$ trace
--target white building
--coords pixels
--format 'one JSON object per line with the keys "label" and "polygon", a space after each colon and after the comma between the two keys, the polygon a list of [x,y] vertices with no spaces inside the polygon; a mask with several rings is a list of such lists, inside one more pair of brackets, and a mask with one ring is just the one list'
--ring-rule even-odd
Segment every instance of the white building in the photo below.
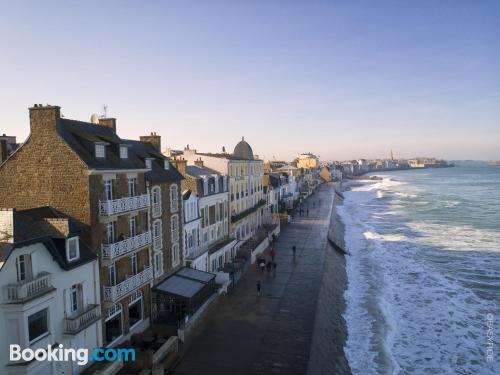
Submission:
{"label": "white building", "polygon": [[31,374],[35,375],[56,374],[80,374],[86,367],[73,362],[51,362],[45,361],[9,362],[9,345],[18,344],[23,349],[47,348],[47,345],[62,344],[64,348],[87,348],[91,354],[95,348],[102,346],[102,330],[100,316],[100,294],[99,271],[96,255],[80,240],[78,234],[67,219],[56,217],[48,206],[24,211],[0,210],[0,230],[4,235],[3,243],[0,243],[0,285],[2,289],[2,302],[0,306],[0,329],[3,334],[0,337],[0,374]]}
{"label": "white building", "polygon": [[265,203],[263,199],[263,162],[254,156],[252,149],[249,144],[242,139],[236,146],[232,154],[223,152],[219,154],[205,153],[199,153],[193,149],[186,148],[183,154],[184,158],[191,164],[202,161],[205,166],[229,177],[228,183],[230,196],[229,211],[230,215],[229,236],[235,238],[239,241],[243,241],[251,237],[262,224],[263,207]]}

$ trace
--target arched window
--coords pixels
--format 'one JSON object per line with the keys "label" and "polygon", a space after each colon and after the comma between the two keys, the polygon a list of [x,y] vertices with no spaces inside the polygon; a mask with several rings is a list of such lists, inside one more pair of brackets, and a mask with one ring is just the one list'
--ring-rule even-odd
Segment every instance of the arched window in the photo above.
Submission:
{"label": "arched window", "polygon": [[152,199],[152,213],[153,217],[157,217],[161,215],[161,188],[158,186],[154,186],[151,191]]}
{"label": "arched window", "polygon": [[179,240],[179,222],[178,215],[176,214],[171,216],[171,233],[172,243],[177,243]]}
{"label": "arched window", "polygon": [[153,226],[153,246],[155,250],[158,250],[162,248],[162,223],[160,219],[158,219],[154,221]]}
{"label": "arched window", "polygon": [[172,184],[170,187],[170,194],[171,212],[173,213],[178,211],[178,187],[176,184]]}

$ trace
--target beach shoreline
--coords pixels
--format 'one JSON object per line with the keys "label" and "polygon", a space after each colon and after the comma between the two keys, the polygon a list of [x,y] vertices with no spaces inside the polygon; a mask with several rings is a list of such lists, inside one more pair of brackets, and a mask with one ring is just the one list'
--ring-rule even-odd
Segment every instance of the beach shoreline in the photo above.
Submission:
{"label": "beach shoreline", "polygon": [[[345,255],[336,249],[331,243],[327,241],[323,270],[322,279],[315,319],[315,323],[309,363],[307,373],[311,375],[322,374],[352,374],[344,351],[347,339],[347,326],[343,316],[346,309],[344,295],[347,288],[347,279]],[[328,238],[340,248],[345,250],[344,233],[344,226],[337,212],[337,207],[342,204],[341,195],[335,194],[332,206],[329,229]]]}

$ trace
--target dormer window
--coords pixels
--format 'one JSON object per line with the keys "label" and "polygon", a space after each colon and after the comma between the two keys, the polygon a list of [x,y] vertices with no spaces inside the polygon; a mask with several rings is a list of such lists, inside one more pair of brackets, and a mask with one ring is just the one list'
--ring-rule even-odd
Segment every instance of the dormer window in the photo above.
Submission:
{"label": "dormer window", "polygon": [[120,145],[120,158],[123,159],[127,159],[128,157],[128,146],[124,145]]}
{"label": "dormer window", "polygon": [[105,143],[95,143],[95,157],[98,158],[105,158],[106,156],[106,154]]}
{"label": "dormer window", "polygon": [[79,238],[80,237],[76,236],[74,237],[68,238],[66,242],[66,250],[67,260],[70,262],[77,260],[80,256],[79,249]]}
{"label": "dormer window", "polygon": [[170,161],[168,159],[164,159],[164,168],[165,170],[169,170],[170,168]]}
{"label": "dormer window", "polygon": [[152,169],[152,161],[155,159],[151,158],[146,158],[145,160],[146,168],[150,170]]}

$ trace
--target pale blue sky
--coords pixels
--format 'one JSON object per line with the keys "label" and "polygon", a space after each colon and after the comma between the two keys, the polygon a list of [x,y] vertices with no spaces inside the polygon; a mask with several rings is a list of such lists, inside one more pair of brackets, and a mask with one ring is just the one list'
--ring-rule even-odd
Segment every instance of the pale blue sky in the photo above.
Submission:
{"label": "pale blue sky", "polygon": [[153,130],[162,135],[164,147],[180,148],[187,144],[203,151],[219,151],[223,145],[231,150],[243,134],[259,156],[291,159],[299,152],[315,152],[325,159],[345,159],[359,157],[387,157],[392,147],[396,156],[426,155],[448,158],[500,159],[500,1],[288,1],[284,0],[212,1],[60,1],[5,1],[0,4],[0,133],[16,135],[23,141],[29,130],[28,107],[35,103],[59,104],[65,117],[88,121],[93,112],[101,112],[104,102],[109,106],[108,115],[117,117],[119,134],[130,139]]}

